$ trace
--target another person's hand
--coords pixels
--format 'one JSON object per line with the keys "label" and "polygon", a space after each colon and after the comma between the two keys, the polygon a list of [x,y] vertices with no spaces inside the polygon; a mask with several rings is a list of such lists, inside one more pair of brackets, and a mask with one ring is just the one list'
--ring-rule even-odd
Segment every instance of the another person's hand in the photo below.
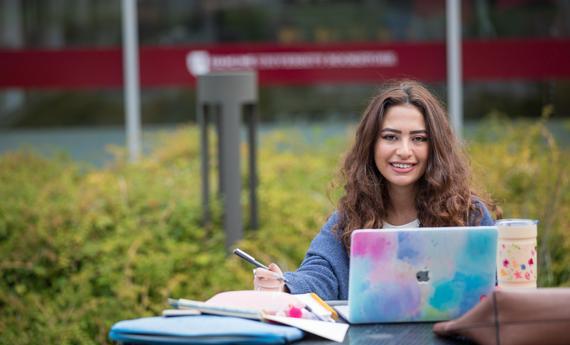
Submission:
{"label": "another person's hand", "polygon": [[262,268],[257,268],[253,270],[254,278],[253,282],[255,290],[270,291],[285,291],[284,281],[282,280],[283,274],[280,268],[276,264],[272,263],[268,266],[269,270]]}

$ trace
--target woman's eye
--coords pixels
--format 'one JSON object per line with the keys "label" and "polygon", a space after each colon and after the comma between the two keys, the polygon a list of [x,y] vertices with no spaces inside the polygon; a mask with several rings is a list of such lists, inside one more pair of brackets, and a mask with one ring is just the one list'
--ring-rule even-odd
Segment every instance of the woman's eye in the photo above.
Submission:
{"label": "woman's eye", "polygon": [[429,141],[427,137],[419,136],[421,137],[414,137],[412,140],[415,142],[421,143]]}
{"label": "woman's eye", "polygon": [[394,135],[384,135],[383,134],[382,139],[388,141],[393,141],[397,140],[397,137]]}

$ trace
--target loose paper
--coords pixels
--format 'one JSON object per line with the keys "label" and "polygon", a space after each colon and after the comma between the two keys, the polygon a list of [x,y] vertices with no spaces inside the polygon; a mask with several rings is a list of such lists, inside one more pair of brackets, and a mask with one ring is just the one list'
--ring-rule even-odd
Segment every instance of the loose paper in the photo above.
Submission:
{"label": "loose paper", "polygon": [[350,325],[342,323],[321,321],[308,319],[296,318],[263,314],[261,318],[268,320],[295,327],[307,332],[338,342],[343,342],[344,339]]}

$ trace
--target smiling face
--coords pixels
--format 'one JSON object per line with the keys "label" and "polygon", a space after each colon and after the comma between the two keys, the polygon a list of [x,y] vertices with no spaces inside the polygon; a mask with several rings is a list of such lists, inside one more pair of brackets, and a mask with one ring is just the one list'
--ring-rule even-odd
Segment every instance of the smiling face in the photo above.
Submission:
{"label": "smiling face", "polygon": [[393,192],[396,188],[406,188],[413,187],[418,180],[422,177],[426,170],[429,154],[429,139],[423,115],[416,107],[408,104],[391,106],[387,111],[381,124],[378,138],[375,145],[374,156],[376,166],[382,175],[389,183],[390,188]]}

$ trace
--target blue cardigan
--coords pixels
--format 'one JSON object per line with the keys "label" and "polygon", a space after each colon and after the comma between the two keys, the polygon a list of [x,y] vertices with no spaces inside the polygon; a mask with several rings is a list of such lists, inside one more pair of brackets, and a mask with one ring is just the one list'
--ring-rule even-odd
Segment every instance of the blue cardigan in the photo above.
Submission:
{"label": "blue cardigan", "polygon": [[[338,213],[335,212],[328,220],[319,233],[313,240],[301,265],[297,271],[283,273],[288,280],[287,287],[292,294],[300,294],[314,292],[325,300],[348,300],[349,256],[338,236],[332,231],[339,218]],[[495,224],[489,212],[483,203],[477,202],[482,212],[483,216],[479,224],[469,224],[472,226],[479,225],[483,226]]]}

